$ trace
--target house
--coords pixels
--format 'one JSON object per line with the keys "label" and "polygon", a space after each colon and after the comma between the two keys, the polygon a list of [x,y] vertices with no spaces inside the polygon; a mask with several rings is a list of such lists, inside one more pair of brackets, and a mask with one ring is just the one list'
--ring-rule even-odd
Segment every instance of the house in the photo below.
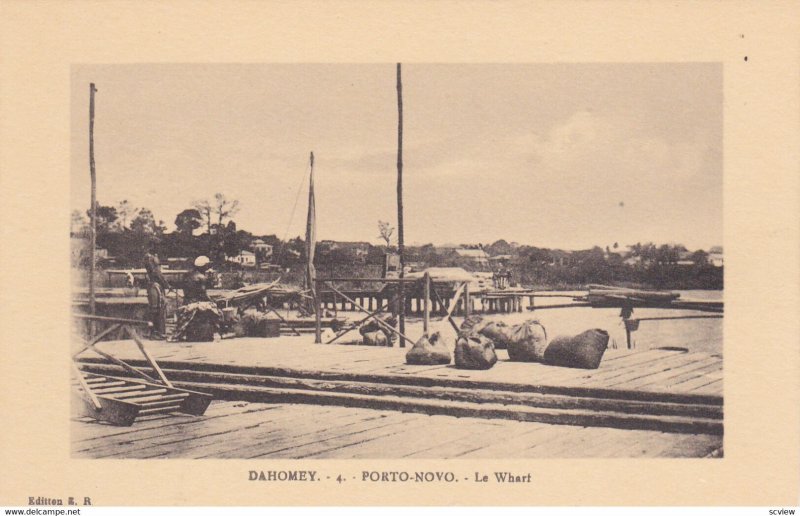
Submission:
{"label": "house", "polygon": [[251,242],[251,250],[256,254],[260,255],[264,261],[268,261],[272,257],[273,253],[273,246],[267,243],[260,239],[256,239]]}
{"label": "house", "polygon": [[471,262],[478,265],[487,265],[489,262],[489,255],[482,249],[465,249],[461,248],[455,250],[456,254],[461,258],[466,258]]}
{"label": "house", "polygon": [[474,292],[481,290],[482,284],[485,280],[459,267],[430,267],[422,271],[412,272],[404,276],[407,278],[422,278],[426,272],[434,283],[447,283],[454,286],[464,282],[468,283],[471,291]]}
{"label": "house", "polygon": [[360,262],[365,262],[370,250],[371,246],[368,242],[340,242],[329,240],[322,240],[317,245],[317,251],[324,254],[336,251],[341,252]]}
{"label": "house", "polygon": [[507,266],[509,262],[513,259],[513,255],[507,254],[503,254],[501,255],[493,256],[489,258],[489,262],[494,266]]}
{"label": "house", "polygon": [[241,250],[238,256],[228,257],[226,258],[228,262],[236,263],[243,267],[256,267],[256,260],[255,253],[245,250]]}
{"label": "house", "polygon": [[678,254],[678,260],[676,261],[676,265],[683,266],[694,266],[695,264],[693,257],[693,253],[687,250],[685,251],[680,251]]}
{"label": "house", "polygon": [[569,252],[557,249],[550,250],[551,265],[556,266],[563,266],[568,265],[572,262],[573,258]]}
{"label": "house", "polygon": [[723,258],[723,246],[714,246],[710,248],[708,255],[708,262],[712,265],[716,267],[723,267],[724,263]]}

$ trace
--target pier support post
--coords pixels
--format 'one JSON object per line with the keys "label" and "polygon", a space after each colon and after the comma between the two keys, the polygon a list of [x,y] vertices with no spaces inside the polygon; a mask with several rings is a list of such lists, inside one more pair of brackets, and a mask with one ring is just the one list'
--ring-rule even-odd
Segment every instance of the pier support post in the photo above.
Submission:
{"label": "pier support post", "polygon": [[424,336],[429,336],[430,312],[429,306],[430,294],[430,277],[427,271],[424,275],[424,290],[423,299],[424,303],[423,308],[423,324]]}
{"label": "pier support post", "polygon": [[465,283],[464,298],[464,315],[467,316],[471,315],[471,300],[469,288],[469,283]]}

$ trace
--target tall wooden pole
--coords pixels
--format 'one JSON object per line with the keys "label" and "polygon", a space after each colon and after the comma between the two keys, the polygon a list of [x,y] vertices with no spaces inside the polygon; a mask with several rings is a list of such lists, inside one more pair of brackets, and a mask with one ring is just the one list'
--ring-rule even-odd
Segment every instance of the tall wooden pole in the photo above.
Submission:
{"label": "tall wooden pole", "polygon": [[424,335],[427,337],[429,333],[430,317],[430,289],[431,285],[430,276],[427,270],[424,275],[424,296],[423,303],[424,301],[423,312],[423,323]]}
{"label": "tall wooden pole", "polygon": [[[398,248],[400,265],[399,276],[402,280],[404,276],[404,238],[402,188],[402,176],[403,162],[402,158],[403,124],[402,86],[401,77],[401,63],[397,63],[397,92],[398,114],[398,143],[397,166],[397,195],[398,217]],[[400,333],[405,335],[405,314],[406,310],[404,281],[399,283],[400,304],[399,309],[399,315]],[[404,339],[400,339],[400,347],[405,347]]]}
{"label": "tall wooden pole", "polygon": [[[94,152],[94,113],[95,93],[97,90],[94,83],[90,83],[90,102],[89,125],[89,151],[90,165],[91,187],[90,232],[90,262],[89,285],[89,306],[91,315],[95,315],[95,273],[96,223],[96,210],[97,206],[96,193],[96,174]],[[94,323],[92,323],[90,333],[94,335]]]}

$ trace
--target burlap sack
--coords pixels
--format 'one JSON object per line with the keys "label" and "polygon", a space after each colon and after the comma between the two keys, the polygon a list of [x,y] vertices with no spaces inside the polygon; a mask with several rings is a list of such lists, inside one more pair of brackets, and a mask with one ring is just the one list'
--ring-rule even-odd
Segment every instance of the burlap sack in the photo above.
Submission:
{"label": "burlap sack", "polygon": [[484,323],[482,326],[478,328],[477,332],[493,341],[495,349],[506,349],[513,336],[513,328],[508,326],[504,321],[490,321]]}
{"label": "burlap sack", "polygon": [[544,353],[543,362],[549,365],[589,369],[597,369],[608,346],[609,335],[605,330],[597,329],[591,329],[573,337],[559,336],[551,340]]}
{"label": "burlap sack", "polygon": [[362,333],[364,345],[373,346],[387,346],[389,341],[384,331],[378,330],[377,331],[367,332]]}
{"label": "burlap sack", "polygon": [[406,354],[406,360],[407,364],[416,365],[430,365],[449,364],[451,361],[451,355],[447,345],[442,338],[440,333],[436,332],[429,337],[423,335]]}
{"label": "burlap sack", "polygon": [[482,327],[486,324],[483,319],[483,316],[477,314],[473,314],[466,317],[460,326],[460,331],[463,333],[468,333],[473,330],[476,331]]}
{"label": "burlap sack", "polygon": [[462,369],[474,369],[481,370],[490,369],[497,362],[497,358],[492,341],[482,335],[475,333],[461,333],[458,338],[455,349],[455,367]]}
{"label": "burlap sack", "polygon": [[390,327],[395,328],[397,324],[396,318],[389,314],[378,316],[385,325],[383,325],[379,324],[373,319],[371,319],[365,323],[359,328],[359,332],[363,335],[377,331],[383,332],[389,342],[395,342],[398,338],[396,334],[386,328],[385,324]]}
{"label": "burlap sack", "polygon": [[544,353],[547,346],[547,337],[545,328],[540,324],[538,320],[530,320],[513,327],[507,343],[507,347],[510,360],[514,361],[533,362],[542,362],[544,357]]}

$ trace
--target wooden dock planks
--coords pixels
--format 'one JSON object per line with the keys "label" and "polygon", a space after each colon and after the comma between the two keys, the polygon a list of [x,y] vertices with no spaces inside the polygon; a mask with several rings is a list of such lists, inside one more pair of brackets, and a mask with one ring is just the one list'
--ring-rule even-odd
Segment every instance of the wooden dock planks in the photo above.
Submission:
{"label": "wooden dock planks", "polygon": [[[484,371],[461,370],[451,366],[411,366],[404,363],[406,349],[340,345],[321,346],[310,344],[299,338],[239,339],[218,343],[182,344],[154,342],[151,351],[157,357],[170,356],[161,363],[167,375],[183,387],[208,391],[224,398],[275,403],[310,403],[330,407],[335,405],[451,416],[492,419],[501,418],[531,422],[637,429],[651,431],[722,433],[722,360],[720,356],[671,350],[652,350],[637,352],[609,350],[597,370],[575,369],[509,361],[504,350],[498,350],[499,361],[494,368]],[[125,341],[103,343],[125,359],[137,349]],[[112,375],[111,366],[84,363],[93,371]],[[377,435],[374,439],[385,440],[391,436]]]}
{"label": "wooden dock planks", "polygon": [[120,428],[94,423],[73,421],[73,455],[80,457],[113,458],[428,458],[627,457],[649,456],[668,457],[703,457],[722,446],[721,436],[670,434],[658,432],[556,425],[498,420],[433,416],[367,409],[284,404],[272,405],[214,401],[204,418],[165,418],[143,421],[141,427]]}
{"label": "wooden dock planks", "polygon": [[[559,387],[583,385],[601,387],[606,383],[613,384],[615,388],[625,389],[624,381],[611,382],[612,377],[620,380],[644,378],[640,371],[655,375],[664,372],[668,363],[704,361],[722,371],[722,358],[702,353],[687,353],[665,350],[652,350],[640,352],[608,350],[598,370],[587,370],[555,367],[532,363],[508,362],[506,351],[498,350],[500,361],[492,369],[485,371],[467,371],[448,366],[405,366],[405,349],[358,346],[320,346],[302,342],[300,337],[282,339],[237,339],[220,344],[204,343],[190,345],[158,342],[149,343],[152,353],[160,362],[165,354],[170,358],[164,361],[164,366],[185,363],[190,368],[215,366],[257,368],[313,373],[333,373],[381,377],[398,376],[426,379],[468,380],[474,382],[498,382],[523,385],[538,385]],[[110,341],[102,344],[123,358],[135,358],[136,348],[125,341]],[[669,383],[659,384],[650,380],[648,390],[656,392],[683,392],[678,384]]]}

